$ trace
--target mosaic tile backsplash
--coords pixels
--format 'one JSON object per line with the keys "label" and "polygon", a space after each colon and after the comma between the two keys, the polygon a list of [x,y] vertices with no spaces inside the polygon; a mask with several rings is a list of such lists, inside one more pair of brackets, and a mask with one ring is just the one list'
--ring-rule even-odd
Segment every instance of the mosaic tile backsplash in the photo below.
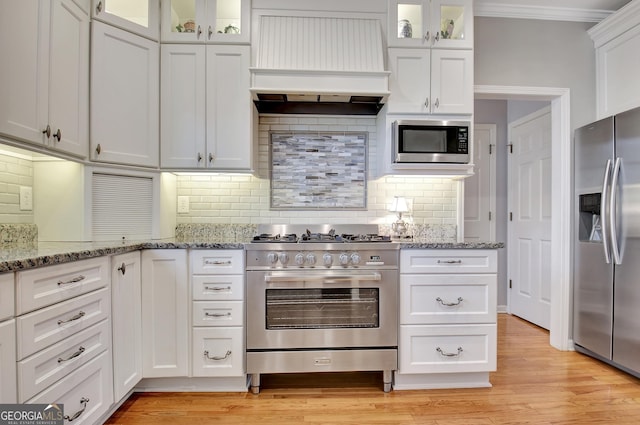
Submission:
{"label": "mosaic tile backsplash", "polygon": [[271,209],[365,209],[367,188],[367,137],[365,133],[284,133],[271,133]]}

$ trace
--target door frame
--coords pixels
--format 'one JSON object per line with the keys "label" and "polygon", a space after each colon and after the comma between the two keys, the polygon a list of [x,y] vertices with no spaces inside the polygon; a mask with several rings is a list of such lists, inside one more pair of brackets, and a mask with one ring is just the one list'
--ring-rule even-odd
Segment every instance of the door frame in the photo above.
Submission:
{"label": "door frame", "polygon": [[572,229],[571,222],[572,182],[570,99],[570,88],[515,86],[475,85],[474,90],[476,99],[524,100],[551,101],[552,160],[552,188],[551,199],[552,207],[551,232],[552,236],[551,249],[551,298],[550,345],[561,350],[573,350],[573,343],[571,337],[572,264],[571,251],[571,237]]}

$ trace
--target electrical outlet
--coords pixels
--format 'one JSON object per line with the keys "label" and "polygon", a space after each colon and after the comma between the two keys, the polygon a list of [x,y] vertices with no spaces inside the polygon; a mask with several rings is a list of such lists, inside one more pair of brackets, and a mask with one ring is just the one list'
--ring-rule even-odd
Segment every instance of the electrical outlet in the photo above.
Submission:
{"label": "electrical outlet", "polygon": [[25,186],[21,186],[20,189],[19,200],[20,210],[28,211],[33,209],[33,198],[32,187]]}
{"label": "electrical outlet", "polygon": [[177,203],[177,212],[180,213],[189,213],[189,196],[178,196]]}

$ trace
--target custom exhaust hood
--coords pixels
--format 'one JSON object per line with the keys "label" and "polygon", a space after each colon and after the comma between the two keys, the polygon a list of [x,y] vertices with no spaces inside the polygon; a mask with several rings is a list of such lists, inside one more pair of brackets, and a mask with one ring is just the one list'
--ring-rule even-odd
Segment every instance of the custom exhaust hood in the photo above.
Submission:
{"label": "custom exhaust hood", "polygon": [[389,72],[384,70],[384,55],[380,22],[375,19],[280,16],[264,15],[260,17],[258,46],[256,54],[256,66],[250,69],[252,97],[259,113],[292,114],[369,115],[377,115],[389,96],[388,85]]}

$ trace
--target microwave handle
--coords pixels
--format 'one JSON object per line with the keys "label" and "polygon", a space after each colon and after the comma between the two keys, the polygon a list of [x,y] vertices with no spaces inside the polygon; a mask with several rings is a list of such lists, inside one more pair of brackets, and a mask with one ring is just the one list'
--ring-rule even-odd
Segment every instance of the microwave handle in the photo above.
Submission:
{"label": "microwave handle", "polygon": [[397,162],[398,144],[399,131],[398,126],[399,126],[397,121],[392,122],[391,135],[392,145],[391,156],[391,160],[392,164]]}

